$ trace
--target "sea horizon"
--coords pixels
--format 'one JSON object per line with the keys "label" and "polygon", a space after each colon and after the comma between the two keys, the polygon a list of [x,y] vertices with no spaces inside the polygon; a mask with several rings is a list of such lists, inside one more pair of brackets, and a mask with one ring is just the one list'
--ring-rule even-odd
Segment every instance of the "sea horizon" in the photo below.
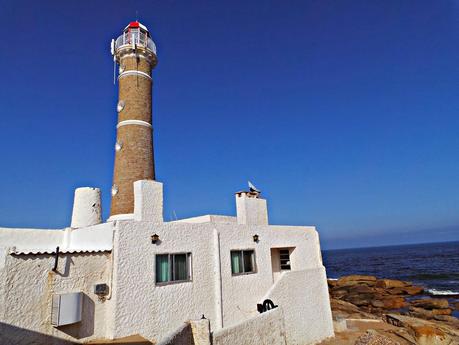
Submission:
{"label": "sea horizon", "polygon": [[322,250],[324,264],[326,268],[328,278],[337,279],[343,276],[358,274],[376,276],[377,278],[394,279],[411,282],[424,288],[427,292],[433,295],[459,297],[459,241],[451,241],[449,242],[436,242],[357,248]]}
{"label": "sea horizon", "polygon": [[379,248],[400,247],[409,246],[420,245],[439,244],[454,243],[458,243],[459,245],[459,239],[455,239],[455,240],[448,241],[440,240],[442,241],[422,242],[409,243],[399,244],[379,245],[373,246],[360,246],[341,248],[333,248],[321,249],[322,252],[331,251],[342,251],[355,250],[366,249]]}

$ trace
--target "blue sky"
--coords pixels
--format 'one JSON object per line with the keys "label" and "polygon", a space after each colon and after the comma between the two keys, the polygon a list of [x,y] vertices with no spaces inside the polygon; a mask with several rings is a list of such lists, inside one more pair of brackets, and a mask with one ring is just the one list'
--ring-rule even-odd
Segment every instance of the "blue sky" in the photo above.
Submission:
{"label": "blue sky", "polygon": [[108,216],[114,153],[117,89],[113,84],[113,64],[109,49],[110,40],[120,34],[125,25],[137,16],[149,28],[158,47],[159,64],[154,72],[153,115],[157,179],[165,183],[165,217],[170,220],[174,213],[180,218],[203,214],[235,214],[233,193],[244,188],[248,179],[260,188],[268,201],[271,224],[317,225],[324,248],[348,247],[459,240],[459,44],[459,1],[159,1],[4,1],[0,1],[0,19],[4,28],[2,35],[0,99],[1,103],[0,170],[0,225],[12,227],[60,227],[69,226],[74,187],[99,185],[103,193],[104,216]]}

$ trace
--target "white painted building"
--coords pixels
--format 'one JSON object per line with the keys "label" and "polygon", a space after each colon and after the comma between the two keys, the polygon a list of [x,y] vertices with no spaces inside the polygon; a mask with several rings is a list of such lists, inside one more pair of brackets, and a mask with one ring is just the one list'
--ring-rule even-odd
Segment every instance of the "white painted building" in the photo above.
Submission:
{"label": "white painted building", "polygon": [[[325,272],[321,257],[319,239],[315,227],[269,225],[266,200],[262,199],[257,191],[238,192],[235,196],[237,216],[208,215],[169,222],[163,220],[163,189],[161,183],[147,178],[133,181],[133,213],[113,214],[106,223],[101,222],[100,190],[93,188],[76,189],[71,227],[64,229],[14,229],[0,228],[0,344],[33,344],[99,343],[139,336],[153,343],[178,344],[168,340],[189,320],[197,320],[204,316],[209,322],[214,344],[257,344],[266,341],[260,334],[266,334],[273,344],[313,344],[334,335]],[[260,314],[256,308],[268,298],[279,308]],[[124,120],[123,126],[147,126],[136,120]],[[129,43],[130,54],[144,54]],[[145,72],[130,70],[125,79]],[[147,29],[131,23],[127,28]],[[128,109],[131,100],[126,98],[123,102]],[[114,55],[124,47],[115,47]],[[145,50],[152,45],[145,42]],[[123,55],[118,63],[123,64]]]}

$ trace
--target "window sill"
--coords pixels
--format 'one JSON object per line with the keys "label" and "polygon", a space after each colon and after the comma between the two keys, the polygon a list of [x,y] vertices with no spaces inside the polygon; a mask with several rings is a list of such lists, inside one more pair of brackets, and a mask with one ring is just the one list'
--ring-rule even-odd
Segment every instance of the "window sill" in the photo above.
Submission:
{"label": "window sill", "polygon": [[155,282],[155,286],[160,287],[166,286],[179,284],[184,283],[191,283],[194,281],[190,280],[181,280],[179,281],[158,282]]}
{"label": "window sill", "polygon": [[233,277],[242,276],[250,275],[255,274],[258,272],[256,271],[252,272],[248,272],[240,273],[232,273],[232,275]]}

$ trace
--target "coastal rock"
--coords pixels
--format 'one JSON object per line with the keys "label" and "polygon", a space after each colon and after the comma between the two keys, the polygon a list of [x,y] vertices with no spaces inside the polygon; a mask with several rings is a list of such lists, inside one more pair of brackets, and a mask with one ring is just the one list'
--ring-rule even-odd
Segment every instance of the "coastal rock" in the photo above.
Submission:
{"label": "coastal rock", "polygon": [[357,306],[366,306],[370,304],[373,297],[372,295],[364,294],[352,294],[344,296],[344,300],[353,304]]}
{"label": "coastal rock", "polygon": [[374,319],[378,318],[375,315],[367,313],[361,310],[356,306],[351,303],[337,299],[331,298],[330,301],[332,311],[334,318],[340,317],[343,318],[355,318]]}
{"label": "coastal rock", "polygon": [[372,330],[368,330],[367,332],[358,338],[354,344],[357,345],[400,345],[400,343],[395,341]]}
{"label": "coastal rock", "polygon": [[411,305],[412,305],[419,308],[430,309],[428,310],[435,309],[445,309],[449,308],[449,303],[447,299],[440,299],[429,298],[425,299],[422,299],[411,301]]}
{"label": "coastal rock", "polygon": [[354,293],[358,293],[362,294],[362,293],[366,294],[371,293],[375,293],[376,291],[375,289],[367,285],[358,285],[354,287],[352,287],[352,292]]}
{"label": "coastal rock", "polygon": [[388,294],[393,295],[403,295],[407,294],[405,290],[403,289],[405,288],[391,288],[393,289],[388,289],[383,291],[387,291]]}
{"label": "coastal rock", "polygon": [[338,288],[340,289],[334,289],[331,291],[331,295],[335,298],[341,298],[346,295],[350,293],[349,292],[347,289],[343,288]]}
{"label": "coastal rock", "polygon": [[411,316],[418,317],[425,319],[433,319],[438,315],[451,315],[452,313],[452,309],[435,309],[429,310],[421,308],[419,308],[411,306],[409,309],[410,311],[409,313]]}
{"label": "coastal rock", "polygon": [[420,294],[425,290],[421,287],[417,286],[407,286],[405,287],[401,287],[393,288],[385,290],[388,294],[395,295],[411,295],[411,296]]}
{"label": "coastal rock", "polygon": [[449,329],[442,329],[441,327],[434,323],[416,318],[394,314],[389,314],[384,316],[384,320],[388,323],[400,327],[404,327],[413,337],[418,345],[447,345],[456,344],[458,339],[455,335],[453,330]]}
{"label": "coastal rock", "polygon": [[337,280],[333,279],[327,279],[328,287],[331,288],[335,287],[337,283]]}
{"label": "coastal rock", "polygon": [[[455,317],[447,315],[435,315],[434,318],[435,320],[440,321],[444,321],[459,326],[459,319]],[[459,327],[458,328],[459,330]]]}
{"label": "coastal rock", "polygon": [[376,287],[378,287],[387,289],[394,288],[400,288],[405,287],[411,285],[411,283],[406,282],[398,280],[386,279],[380,279],[376,281]]}
{"label": "coastal rock", "polygon": [[459,302],[458,302],[454,304],[455,310],[459,311]]}
{"label": "coastal rock", "polygon": [[373,276],[361,275],[349,275],[351,276],[346,276],[339,278],[336,284],[336,286],[351,286],[361,284],[374,285],[376,282],[377,278]]}
{"label": "coastal rock", "polygon": [[419,286],[407,286],[402,288],[401,288],[406,294],[411,295],[416,295],[420,294],[424,292],[424,288]]}
{"label": "coastal rock", "polygon": [[389,296],[384,298],[383,297],[382,301],[384,305],[384,309],[390,309],[388,310],[394,309],[398,309],[402,308],[406,306],[406,302],[404,298],[403,297]]}

